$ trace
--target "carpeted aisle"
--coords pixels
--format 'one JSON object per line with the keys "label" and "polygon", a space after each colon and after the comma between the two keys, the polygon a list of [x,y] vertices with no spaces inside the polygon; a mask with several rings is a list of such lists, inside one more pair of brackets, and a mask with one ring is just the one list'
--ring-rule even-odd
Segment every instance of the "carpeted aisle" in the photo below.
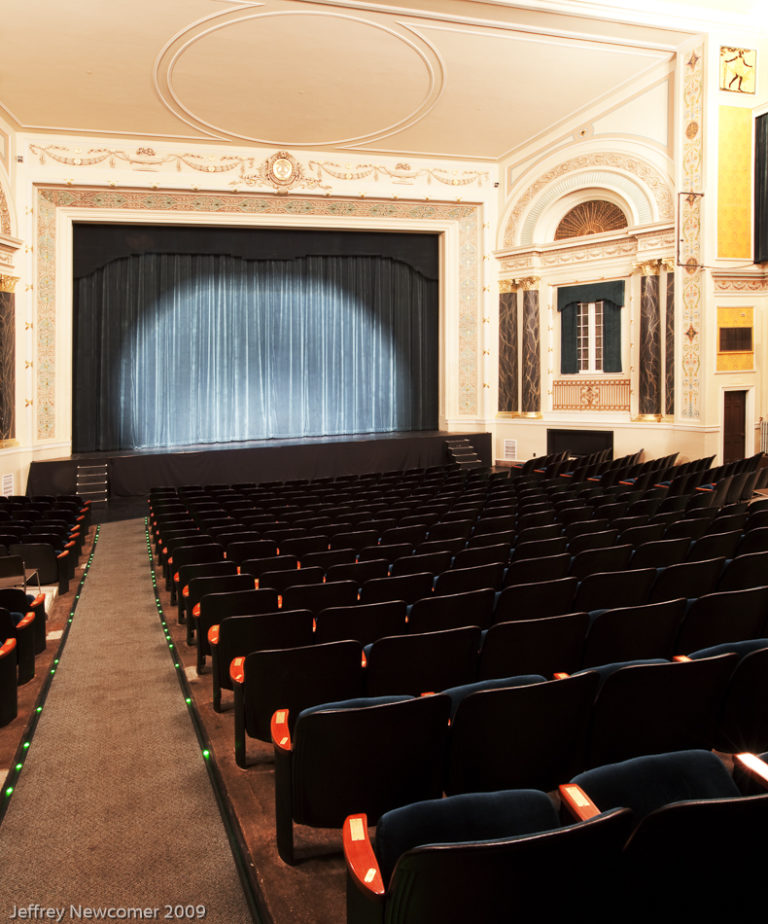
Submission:
{"label": "carpeted aisle", "polygon": [[[204,920],[210,924],[249,924],[252,919],[200,751],[157,614],[148,565],[143,520],[130,520],[103,525],[71,629],[21,775],[0,829],[0,919],[94,920]],[[55,917],[29,907],[36,905],[57,912]]]}

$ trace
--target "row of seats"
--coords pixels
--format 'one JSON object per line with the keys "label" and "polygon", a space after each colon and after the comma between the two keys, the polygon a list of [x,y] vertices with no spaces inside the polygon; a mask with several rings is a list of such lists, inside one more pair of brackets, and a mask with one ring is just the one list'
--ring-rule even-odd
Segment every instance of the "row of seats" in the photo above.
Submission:
{"label": "row of seats", "polygon": [[[316,616],[307,609],[269,611],[269,598],[247,603],[240,594],[215,594],[203,599],[208,626],[206,654],[213,656],[211,670],[214,710],[221,711],[221,690],[231,689],[230,664],[257,652],[262,679],[253,692],[254,706],[267,713],[261,727],[266,728],[271,706],[260,706],[261,691],[288,681],[300,669],[308,674],[303,682],[314,698],[304,703],[310,705],[325,696],[324,676],[338,648],[324,647],[347,641],[358,651],[365,648],[365,670],[351,655],[353,677],[362,678],[359,693],[420,693],[471,681],[530,673],[552,675],[611,662],[642,658],[669,658],[726,643],[733,644],[768,636],[768,591],[767,587],[706,595],[688,603],[683,597],[659,603],[605,610],[594,614],[571,612],[558,616],[532,618],[496,624],[484,632],[456,612],[451,627],[409,621],[403,601],[329,608]],[[251,613],[261,605],[263,613]],[[250,612],[238,615],[239,608]]]}
{"label": "row of seats", "polygon": [[[286,858],[292,859],[292,837],[289,830],[295,821],[301,823],[312,824],[313,822],[306,820],[305,811],[312,812],[311,804],[318,800],[323,801],[318,792],[317,798],[300,789],[292,790],[292,786],[296,785],[297,773],[295,762],[301,756],[301,761],[308,760],[307,766],[313,766],[313,771],[320,777],[319,786],[326,785],[326,788],[335,788],[335,783],[329,783],[330,779],[339,780],[339,790],[349,789],[351,797],[353,795],[354,783],[350,781],[346,782],[346,769],[338,765],[334,769],[326,772],[325,768],[308,757],[310,738],[305,737],[300,728],[294,723],[292,718],[299,706],[292,706],[287,699],[276,710],[272,717],[273,733],[273,739],[275,744],[276,764],[276,797],[278,809],[277,829],[278,837],[278,843],[282,846],[281,855],[285,854]],[[349,758],[349,763],[354,763],[358,771],[357,775],[365,780],[367,775],[366,771],[367,765],[360,765],[360,749],[365,750],[365,743],[360,735],[365,735],[364,724],[359,718],[361,713],[368,715],[379,706],[390,706],[388,702],[375,704],[369,699],[360,700],[357,692],[351,694],[354,698],[352,705],[346,701],[342,707],[336,708],[333,703],[316,706],[309,710],[310,714],[305,718],[310,719],[312,713],[318,715],[344,713],[354,713],[353,720],[353,729],[352,735],[361,749],[355,748],[354,752]],[[532,619],[522,620],[518,623],[509,623],[509,625],[495,625],[488,633],[486,640],[491,637],[492,632],[506,628],[525,630],[525,635],[530,636],[536,633],[537,629],[543,629],[545,623],[550,623],[547,628],[553,632],[555,622],[570,623],[574,625],[579,621],[581,626],[581,645],[589,633],[584,631],[589,622],[589,617],[582,613],[576,613],[554,618],[544,617],[540,619]],[[511,548],[519,536],[521,516],[526,516],[535,505],[534,495],[528,495],[522,483],[514,490],[515,502],[511,502],[511,493],[505,500],[508,508],[516,507],[512,515],[514,520],[514,536],[510,538],[507,549]],[[541,676],[536,683],[524,682],[518,687],[510,685],[510,677],[502,678],[503,685],[499,692],[503,691],[505,695],[510,694],[517,690],[534,689],[534,688],[552,690],[559,684],[571,684],[573,680],[577,682],[569,689],[575,689],[577,684],[582,683],[587,684],[580,677],[591,677],[600,672],[590,671],[580,676],[570,677],[555,681],[546,681]],[[376,759],[378,768],[382,771],[379,775],[372,767],[371,772],[371,780],[375,786],[375,780],[379,781],[380,787],[377,794],[372,797],[374,801],[378,800],[377,805],[370,816],[372,820],[380,816],[380,803],[384,797],[382,793],[388,779],[398,777],[392,772],[394,758],[378,752]],[[679,664],[662,664],[634,665],[618,669],[612,674],[624,676],[628,671],[655,668],[662,668],[666,671],[678,669],[698,663],[703,664],[710,664],[719,657],[721,662],[730,658],[730,668],[724,671],[732,677],[736,675],[733,673],[734,657],[738,660],[738,655],[721,655],[710,658],[702,658]],[[407,724],[400,727],[401,735],[393,730],[382,738],[389,744],[389,750],[397,750],[397,742],[404,741],[410,744],[418,739],[420,732],[409,733]],[[290,596],[288,600],[283,599],[283,610],[274,610],[267,614],[273,621],[275,631],[279,631],[279,620],[283,617],[289,616],[294,608]],[[242,624],[247,621],[256,622],[258,618],[245,613],[241,616],[229,616],[217,624],[220,635],[225,633],[227,625],[236,626],[238,619]],[[315,634],[320,630],[323,624],[323,610],[313,613],[309,611],[302,614],[304,625],[313,627]],[[327,731],[332,737],[325,736],[326,750],[330,752],[334,752],[333,742],[335,733],[333,724],[323,726],[324,732],[319,737],[323,737]],[[502,720],[496,725],[495,730],[490,730],[487,726],[483,732],[484,740],[492,740],[494,736],[498,737],[498,728],[510,728],[508,721]],[[390,705],[396,705],[400,702],[411,703],[434,702],[443,700],[442,695],[427,697],[416,699],[404,699],[397,697],[397,702]],[[472,697],[476,695],[497,693],[495,690],[485,690],[483,691],[473,691],[464,697],[464,702],[472,702]],[[546,747],[542,745],[529,749],[525,747],[523,742],[520,753],[527,754],[528,750],[533,750],[546,757]],[[206,602],[209,598],[206,594],[201,597],[198,617],[201,621],[206,611]],[[296,569],[295,574],[315,565],[309,565],[306,559],[306,555],[316,554],[309,550],[301,559],[301,569]],[[198,644],[206,634],[204,621],[198,622]],[[521,759],[517,753],[514,759],[508,757],[504,762],[507,773],[510,765],[518,763]],[[678,609],[677,617],[687,608],[684,600],[672,601]],[[268,592],[261,580],[261,575],[268,572],[260,571],[259,580],[260,591],[245,591],[243,592],[257,593]],[[217,647],[221,642],[221,637],[213,639],[213,652],[214,662],[217,658]],[[463,720],[459,726],[466,729],[478,724],[473,721]],[[235,676],[236,683],[245,683],[245,666],[243,663],[243,679],[239,677],[236,667]],[[298,601],[302,593],[305,597],[312,592],[305,589],[306,585],[302,587],[297,587],[296,590],[301,592],[297,598]],[[619,699],[625,701],[632,701],[631,693],[628,697],[625,687]],[[446,791],[444,777],[441,777],[441,787],[437,794],[436,798]],[[286,584],[279,587],[284,597],[288,592],[291,584]],[[353,610],[361,605],[357,603],[350,606],[336,608],[343,610]],[[668,699],[670,694],[670,688],[666,687],[666,692],[659,697],[663,700]],[[454,732],[457,725],[456,716],[454,716],[454,720],[450,726],[451,730],[450,735]],[[367,803],[360,801],[354,811],[361,811]],[[762,594],[762,606],[765,607],[765,598],[763,590],[755,594],[756,598]],[[405,794],[405,802],[413,801],[413,796],[410,792]],[[379,914],[381,907],[381,899],[375,899],[379,902],[374,913]],[[418,914],[417,920],[431,920],[428,916]],[[325,586],[336,581],[327,582],[327,568],[322,571],[326,581]],[[766,724],[763,717],[757,725],[762,729]],[[282,772],[279,769],[281,762],[284,766],[287,762],[287,769]],[[687,721],[682,722],[683,726],[694,724],[690,722],[690,713]],[[293,673],[294,678],[308,672],[304,670],[303,672]],[[439,804],[447,804],[450,800],[441,798]],[[555,782],[558,782],[569,777],[560,775]],[[713,613],[720,608],[715,605],[710,605]],[[338,827],[340,822],[336,820],[329,826]],[[455,552],[450,550],[452,565],[454,560]],[[401,614],[405,609],[404,604],[399,604]],[[317,651],[321,646],[316,644],[311,648]],[[593,708],[597,700],[593,696],[591,704]],[[390,569],[394,562],[388,560],[387,565]],[[539,693],[542,698],[553,694]],[[285,807],[285,801],[287,797],[289,804],[288,810]],[[599,509],[596,503],[592,506],[593,511]],[[359,657],[360,651],[359,644],[355,650]],[[282,546],[282,537],[280,543],[280,552],[284,554]],[[461,705],[456,709],[460,719],[459,708],[466,708]],[[441,774],[445,772],[444,764],[440,769]],[[642,615],[637,613],[638,625]],[[764,700],[765,696],[761,693],[758,699]],[[590,738],[590,752],[593,747],[592,739]],[[481,588],[478,593],[488,595]],[[362,665],[362,659],[358,657],[358,665]],[[687,548],[690,554],[691,546],[689,541]],[[478,523],[478,517],[474,516],[474,523]],[[598,625],[599,616],[595,620],[594,625]],[[663,690],[664,684],[659,682],[659,687]],[[699,697],[699,705],[702,706],[702,697]],[[763,639],[758,645],[767,644]],[[681,745],[677,741],[673,746],[677,747]],[[488,762],[485,761],[485,769],[488,770]],[[318,822],[325,828],[326,822]],[[560,532],[565,529],[561,522]],[[747,664],[747,655],[742,660]],[[338,723],[342,723],[343,719],[337,718]],[[650,551],[645,551],[643,555],[649,555]],[[516,786],[520,784],[515,782],[510,785]],[[758,649],[757,653],[759,661],[759,651],[765,649]],[[709,742],[703,746],[713,746]],[[344,579],[349,580],[354,581],[353,577]],[[319,550],[318,554],[323,554],[323,550]],[[345,564],[340,561],[333,564]],[[298,805],[298,814],[294,811]],[[367,920],[371,918],[360,918],[360,920]],[[474,632],[477,637],[477,630],[470,630]],[[759,673],[765,674],[764,668]],[[608,686],[610,677],[605,682]],[[266,654],[272,654],[277,652],[266,652]],[[368,611],[374,608],[369,605]],[[626,503],[625,499],[618,503]],[[390,576],[383,580],[391,580]],[[314,583],[322,584],[324,582],[320,581]],[[265,706],[265,714],[269,711]],[[664,719],[665,723],[667,719],[666,713]],[[598,679],[598,686],[602,682]],[[742,713],[741,709],[735,711]],[[372,919],[379,920],[377,916]],[[353,921],[353,916],[348,919]],[[571,504],[574,508],[577,504]],[[690,596],[698,596],[697,593]],[[523,639],[522,634],[518,638]],[[574,668],[579,667],[575,663]],[[367,660],[369,666],[371,661]],[[245,716],[242,721],[245,723]],[[475,592],[465,592],[470,594]],[[291,604],[286,607],[286,603]],[[382,609],[386,606],[382,604]],[[674,608],[670,606],[670,611]],[[449,716],[451,708],[449,706]],[[334,817],[338,819],[338,814]],[[451,919],[444,917],[441,919]],[[490,492],[485,495],[488,497]],[[520,558],[521,562],[525,560]],[[418,608],[416,612],[418,617]],[[283,806],[281,811],[281,802]],[[659,609],[665,608],[660,606]],[[261,556],[266,558],[269,556]]]}
{"label": "row of seats", "polygon": [[[544,919],[561,915],[564,899],[595,921],[627,920],[639,922],[670,917],[699,920],[754,911],[763,899],[763,841],[768,818],[767,765],[744,754],[733,775],[718,757],[704,750],[690,750],[642,757],[588,771],[559,787],[564,808],[560,816],[546,794],[533,790],[510,790],[423,800],[385,812],[377,821],[373,842],[367,826],[376,819],[357,811],[344,821],[343,842],[348,872],[347,924],[389,921],[442,924],[446,921]],[[755,793],[753,779],[761,785]]]}
{"label": "row of seats", "polygon": [[483,686],[471,685],[417,698],[394,696],[362,699],[355,696],[302,709],[295,718],[290,708],[276,708],[270,724],[274,747],[278,849],[285,862],[293,862],[292,823],[339,828],[350,811],[364,811],[374,820],[387,808],[413,801],[415,789],[428,780],[432,790],[421,798],[518,788],[537,788],[545,792],[586,769],[640,755],[689,748],[710,749],[725,742],[765,744],[765,709],[766,677],[768,648],[760,648],[741,658],[733,652],[682,662],[608,665],[554,681],[522,676]]}

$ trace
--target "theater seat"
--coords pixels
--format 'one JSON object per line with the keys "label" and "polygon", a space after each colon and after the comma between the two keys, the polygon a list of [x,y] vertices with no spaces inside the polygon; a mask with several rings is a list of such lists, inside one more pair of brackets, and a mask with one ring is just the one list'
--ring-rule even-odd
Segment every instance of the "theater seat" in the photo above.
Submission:
{"label": "theater seat", "polygon": [[275,756],[275,795],[277,844],[280,857],[287,863],[294,863],[293,822],[314,827],[341,828],[347,816],[356,811],[355,805],[374,822],[385,812],[397,807],[428,798],[439,798],[442,792],[443,757],[448,727],[450,701],[447,696],[436,695],[416,698],[390,697],[332,702],[302,711],[297,717],[291,732],[289,710],[281,709],[274,714],[271,727]]}
{"label": "theater seat", "polygon": [[580,895],[597,870],[601,887],[590,891],[589,914],[591,920],[608,920],[615,906],[613,889],[622,846],[632,825],[629,810],[615,809],[586,822],[561,826],[547,794],[534,790],[509,790],[491,793],[469,794],[419,802],[383,814],[376,828],[375,850],[368,836],[368,817],[363,813],[349,816],[344,823],[343,840],[347,871],[347,924],[394,922],[401,924],[443,924],[466,921],[474,924],[555,919],[562,911],[564,896]]}
{"label": "theater seat", "polygon": [[709,750],[692,750],[639,757],[590,770],[575,777],[570,786],[560,786],[561,798],[582,819],[596,811],[624,805],[634,812],[637,824],[625,846],[621,883],[623,893],[632,896],[631,921],[648,921],[656,919],[715,920],[723,913],[730,918],[735,914],[753,911],[764,903],[765,830],[768,823],[768,794],[744,797],[721,760]]}

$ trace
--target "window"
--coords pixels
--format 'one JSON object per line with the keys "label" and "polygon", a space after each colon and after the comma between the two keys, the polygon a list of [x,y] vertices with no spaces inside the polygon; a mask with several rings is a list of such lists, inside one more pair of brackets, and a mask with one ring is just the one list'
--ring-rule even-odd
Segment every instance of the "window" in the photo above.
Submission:
{"label": "window", "polygon": [[594,373],[603,371],[603,301],[596,302],[580,302],[577,306],[577,340],[578,372],[583,373]]}
{"label": "window", "polygon": [[612,282],[558,288],[558,308],[561,318],[560,359],[560,373],[565,374],[597,374],[622,372],[622,346],[621,315],[624,298],[624,281]]}

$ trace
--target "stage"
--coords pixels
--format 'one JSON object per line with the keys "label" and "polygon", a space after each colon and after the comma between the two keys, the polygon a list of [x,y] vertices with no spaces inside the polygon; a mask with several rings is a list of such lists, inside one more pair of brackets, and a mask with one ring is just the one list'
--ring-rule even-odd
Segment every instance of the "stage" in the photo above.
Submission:
{"label": "stage", "polygon": [[445,443],[446,439],[468,438],[480,458],[489,468],[492,464],[491,433],[451,433],[443,431],[412,431],[386,434],[364,434],[344,436],[203,445],[153,450],[75,454],[66,458],[34,462],[30,466],[27,489],[29,495],[76,493],[78,466],[108,465],[109,497],[133,497],[146,495],[151,487],[190,484],[230,484],[244,482],[284,481],[427,467],[445,464],[449,459]]}

